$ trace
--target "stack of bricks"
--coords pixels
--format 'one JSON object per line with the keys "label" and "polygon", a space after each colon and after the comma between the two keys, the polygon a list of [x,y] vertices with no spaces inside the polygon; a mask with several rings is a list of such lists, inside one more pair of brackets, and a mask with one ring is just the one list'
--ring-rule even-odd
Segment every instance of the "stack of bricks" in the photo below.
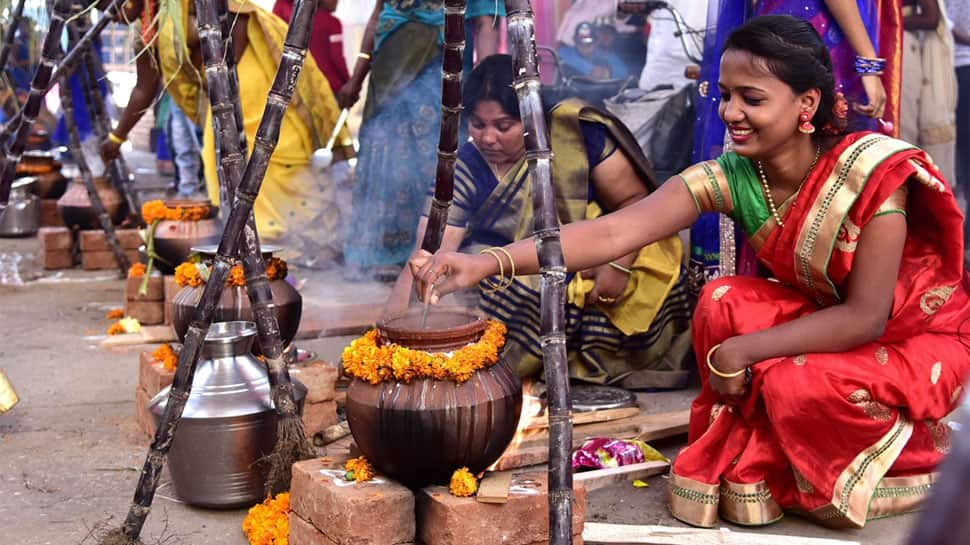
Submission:
{"label": "stack of bricks", "polygon": [[145,295],[138,293],[145,276],[128,276],[126,284],[124,310],[125,316],[135,318],[143,325],[155,325],[164,323],[164,283],[163,276],[155,270],[149,276]]}
{"label": "stack of bricks", "polygon": [[40,225],[43,227],[65,227],[63,219],[57,206],[57,198],[42,198],[39,200],[40,212]]}
{"label": "stack of bricks", "polygon": [[305,433],[308,438],[312,440],[314,435],[323,431],[328,427],[337,423],[336,384],[339,373],[336,367],[324,362],[316,361],[303,364],[299,364],[289,367],[291,378],[297,379],[307,387],[307,394],[303,406],[302,419]]}
{"label": "stack of bricks", "polygon": [[[114,254],[107,242],[106,235],[103,230],[85,230],[80,232],[81,265],[84,270],[95,270],[114,269],[118,267]],[[137,229],[116,229],[115,232],[121,247],[131,263],[140,262],[140,255],[137,249],[144,243]]]}
{"label": "stack of bricks", "polygon": [[[370,481],[355,483],[344,480],[343,460],[320,458],[294,464],[290,496],[289,545],[455,545],[547,545],[549,532],[547,478],[545,471],[522,472],[513,477],[507,503],[499,504],[478,502],[475,497],[461,498],[452,496],[445,486],[431,486],[417,492],[417,496],[405,487],[381,475]],[[581,545],[587,495],[581,484],[574,491],[572,527],[574,544]]]}
{"label": "stack of bricks", "polygon": [[48,270],[53,270],[71,268],[74,266],[72,250],[73,242],[73,237],[71,231],[65,227],[41,227],[38,231],[44,268]]}
{"label": "stack of bricks", "polygon": [[160,391],[172,383],[174,371],[166,370],[161,362],[154,359],[150,351],[142,351],[139,357],[139,376],[135,394],[135,415],[138,428],[150,437],[154,436],[156,428],[155,420],[148,410],[148,402]]}
{"label": "stack of bricks", "polygon": [[175,295],[183,288],[176,284],[174,275],[165,275],[163,279],[164,309],[164,325],[171,325],[173,316],[173,302]]}

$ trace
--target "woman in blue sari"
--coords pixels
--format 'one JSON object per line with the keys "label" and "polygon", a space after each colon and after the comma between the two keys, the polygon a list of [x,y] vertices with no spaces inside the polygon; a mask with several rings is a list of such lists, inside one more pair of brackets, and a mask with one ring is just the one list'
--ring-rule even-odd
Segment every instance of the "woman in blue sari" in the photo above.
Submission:
{"label": "woman in blue sari", "polygon": [[[357,102],[365,76],[371,74],[359,138],[360,146],[353,199],[352,221],[344,247],[344,256],[349,278],[370,275],[382,280],[393,280],[410,254],[427,184],[434,176],[441,96],[441,58],[444,18],[443,0],[385,0],[377,3],[366,30],[351,80],[338,92],[338,102],[343,109]],[[467,3],[466,21],[487,16],[504,16],[504,3],[491,0],[474,0]],[[490,52],[480,51],[478,56],[483,57]]]}
{"label": "woman in blue sari", "polygon": [[[842,93],[850,107],[847,131],[880,130],[894,136],[898,134],[901,57],[901,14],[898,0],[854,0],[850,3],[828,0],[711,0],[708,12],[708,30],[705,40],[697,106],[693,160],[698,162],[718,157],[724,150],[725,126],[718,116],[719,93],[717,87],[720,54],[727,36],[752,16],[772,14],[791,15],[810,22],[822,38],[831,55],[837,92]],[[755,275],[757,266],[753,254],[734,224],[723,216],[708,213],[701,216],[691,229],[690,287],[695,294],[707,280],[732,274]],[[880,73],[862,74],[856,72],[856,57],[885,59],[885,67]]]}

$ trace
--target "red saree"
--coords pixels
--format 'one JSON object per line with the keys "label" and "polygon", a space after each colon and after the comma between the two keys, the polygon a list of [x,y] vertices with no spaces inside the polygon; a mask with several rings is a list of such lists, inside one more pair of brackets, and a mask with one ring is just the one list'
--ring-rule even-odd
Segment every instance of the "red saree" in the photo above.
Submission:
{"label": "red saree", "polygon": [[[881,135],[861,133],[850,135],[822,157],[796,197],[782,210],[784,227],[770,218],[751,238],[760,260],[779,282],[747,277],[725,277],[704,286],[693,321],[695,353],[701,355],[727,338],[769,328],[839,302],[861,231],[900,186],[908,186],[908,233],[891,315],[883,337],[844,353],[809,353],[755,363],[750,393],[738,407],[726,407],[707,384],[708,368],[700,366],[704,387],[692,406],[688,444],[673,464],[668,496],[673,516],[695,526],[714,526],[718,516],[741,525],[766,524],[780,519],[785,511],[797,512],[831,527],[862,527],[868,520],[915,510],[932,485],[936,466],[948,449],[947,429],[938,421],[955,408],[970,367],[970,349],[959,333],[970,334],[969,281],[963,269],[962,218],[952,193],[926,155],[909,144]],[[711,160],[681,174],[701,208],[731,213],[734,205],[724,170]]]}

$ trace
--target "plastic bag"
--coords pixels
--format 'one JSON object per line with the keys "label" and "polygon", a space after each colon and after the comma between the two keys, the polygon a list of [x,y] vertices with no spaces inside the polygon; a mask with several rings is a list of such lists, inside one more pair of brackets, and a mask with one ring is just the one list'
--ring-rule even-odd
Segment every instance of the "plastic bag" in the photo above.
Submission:
{"label": "plastic bag", "polygon": [[616,467],[650,461],[670,461],[666,457],[645,442],[638,440],[623,440],[604,438],[593,438],[588,440],[572,455],[572,465],[573,469],[586,468],[598,469]]}

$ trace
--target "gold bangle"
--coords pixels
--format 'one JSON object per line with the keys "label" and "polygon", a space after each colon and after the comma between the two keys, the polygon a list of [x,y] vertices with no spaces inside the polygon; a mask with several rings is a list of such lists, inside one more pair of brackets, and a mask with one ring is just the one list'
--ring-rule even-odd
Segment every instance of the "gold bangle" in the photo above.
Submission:
{"label": "gold bangle", "polygon": [[370,61],[372,57],[370,53],[363,52],[359,52],[357,56],[360,59],[367,60],[365,61]]}
{"label": "gold bangle", "polygon": [[507,280],[503,287],[507,288],[507,287],[511,286],[516,276],[514,259],[513,258],[509,251],[508,251],[503,247],[494,247],[493,249],[503,253],[508,259],[510,264],[511,271],[510,276]]}
{"label": "gold bangle", "polygon": [[746,368],[732,373],[725,373],[715,368],[710,360],[713,354],[721,345],[720,343],[713,346],[708,352],[706,358],[706,362],[709,369],[712,373],[722,378],[728,379],[740,376],[746,372]]}
{"label": "gold bangle", "polygon": [[125,141],[125,139],[120,137],[113,132],[109,132],[107,136],[110,141],[118,145],[122,145]]}
{"label": "gold bangle", "polygon": [[[480,255],[487,253],[492,256],[497,260],[499,268],[499,277],[504,280],[504,265],[500,257],[496,251],[491,248],[485,248],[480,251]],[[484,278],[483,281],[489,289],[488,292],[491,293],[502,289],[507,286],[502,285],[502,280],[498,283],[493,282],[487,278]]]}
{"label": "gold bangle", "polygon": [[614,261],[611,261],[607,264],[615,269],[625,273],[632,276],[632,269],[624,266]]}

